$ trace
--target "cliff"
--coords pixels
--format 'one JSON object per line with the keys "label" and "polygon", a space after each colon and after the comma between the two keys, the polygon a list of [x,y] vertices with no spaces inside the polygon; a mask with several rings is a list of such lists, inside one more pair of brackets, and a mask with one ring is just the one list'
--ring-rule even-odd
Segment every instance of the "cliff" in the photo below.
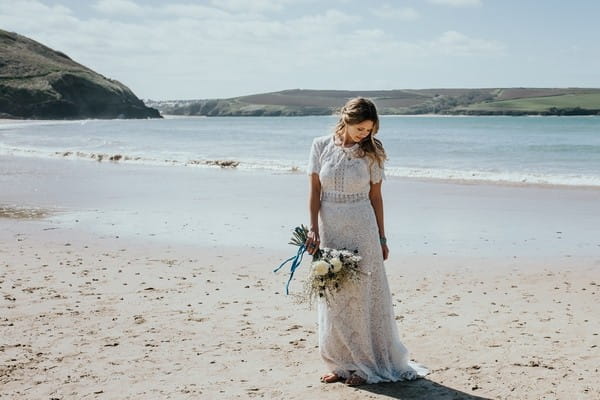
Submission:
{"label": "cliff", "polygon": [[0,118],[55,119],[116,118],[161,118],[160,113],[155,109],[148,107],[127,87],[118,81],[109,79],[74,61],[65,54],[51,49],[35,41],[15,33],[0,30]]}

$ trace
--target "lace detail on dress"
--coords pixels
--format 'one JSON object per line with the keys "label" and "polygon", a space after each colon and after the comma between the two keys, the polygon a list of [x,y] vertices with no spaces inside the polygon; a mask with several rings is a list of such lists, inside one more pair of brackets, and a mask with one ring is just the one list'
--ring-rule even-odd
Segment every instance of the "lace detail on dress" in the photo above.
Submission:
{"label": "lace detail on dress", "polygon": [[322,192],[321,197],[321,201],[327,201],[345,203],[352,203],[360,201],[364,201],[369,200],[368,193],[354,193],[350,194],[335,192]]}
{"label": "lace detail on dress", "polygon": [[378,183],[384,179],[385,177],[384,169],[380,167],[377,161],[375,161],[371,160],[371,163],[369,168],[370,176],[370,182],[374,183]]}
{"label": "lace detail on dress", "polygon": [[322,149],[321,143],[318,138],[314,139],[312,144],[309,158],[309,162],[307,168],[307,172],[309,175],[313,173],[317,173],[318,174],[321,168],[320,155],[321,157]]}
{"label": "lace detail on dress", "polygon": [[321,206],[319,214],[319,223],[322,247],[341,248],[358,251],[362,259],[359,267],[366,273],[358,283],[350,282],[335,294],[329,305],[323,301],[318,304],[319,345],[321,356],[330,371],[346,378],[353,373],[363,377],[369,383],[414,379],[427,373],[427,369],[414,369],[409,361],[407,350],[400,341],[394,314],[392,301],[384,266],[375,213],[369,200],[370,182],[379,182],[383,177],[383,169],[366,157],[358,157],[353,148],[344,148],[335,145],[332,134],[314,140],[309,163],[309,173],[318,173],[321,183]]}
{"label": "lace detail on dress", "polygon": [[334,188],[336,192],[342,192],[344,189],[344,168],[336,168],[334,171]]}

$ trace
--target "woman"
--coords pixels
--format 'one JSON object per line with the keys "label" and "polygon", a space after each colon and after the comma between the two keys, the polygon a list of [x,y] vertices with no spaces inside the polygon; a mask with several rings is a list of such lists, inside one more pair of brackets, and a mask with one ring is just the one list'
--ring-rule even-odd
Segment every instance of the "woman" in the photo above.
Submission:
{"label": "woman", "polygon": [[331,372],[322,376],[321,381],[327,383],[342,381],[351,386],[388,381],[412,380],[427,373],[425,368],[409,362],[407,350],[400,341],[393,312],[391,296],[383,263],[389,253],[385,235],[383,206],[381,186],[384,175],[383,166],[386,154],[380,141],[374,138],[380,125],[375,105],[366,98],[355,98],[348,101],[342,109],[334,134],[316,138],[312,145],[308,169],[310,180],[309,209],[310,213],[310,230],[305,244],[309,254],[313,254],[320,246],[341,249],[357,250],[362,258],[360,267],[365,273],[358,284],[350,283],[337,292],[329,304],[323,301],[318,304],[319,342],[321,356]]}

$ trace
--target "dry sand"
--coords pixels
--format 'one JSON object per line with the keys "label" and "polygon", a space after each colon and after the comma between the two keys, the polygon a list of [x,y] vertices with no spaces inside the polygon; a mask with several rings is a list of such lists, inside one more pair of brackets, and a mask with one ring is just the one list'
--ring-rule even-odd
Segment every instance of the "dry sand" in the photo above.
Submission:
{"label": "dry sand", "polygon": [[[386,264],[402,341],[411,349],[412,358],[432,369],[425,380],[350,388],[341,383],[322,385],[318,378],[325,372],[318,355],[316,313],[284,296],[285,273],[273,274],[271,270],[294,251],[279,232],[262,246],[223,241],[214,226],[218,241],[205,240],[198,245],[98,230],[89,223],[66,223],[66,219],[80,216],[75,209],[56,216],[56,208],[73,208],[72,190],[62,201],[59,194],[33,192],[26,198],[14,191],[4,193],[12,205],[0,204],[0,398],[13,399],[380,399],[600,399],[598,376],[600,333],[600,256],[592,254],[598,238],[589,238],[590,225],[579,221],[585,234],[577,239],[571,253],[557,257],[551,245],[539,254],[522,254],[527,245],[519,245],[515,256],[502,240],[493,253],[453,254],[425,246],[415,253],[406,243],[392,247],[392,256]],[[91,209],[86,202],[86,213],[97,217],[96,225],[111,225],[114,214],[110,205]],[[476,244],[485,251],[490,240],[484,236],[455,246]],[[572,204],[584,193],[561,191]],[[237,237],[236,226],[231,226],[220,233]],[[282,215],[279,224],[302,222]],[[261,211],[250,212],[248,219],[260,219]],[[485,201],[472,214],[485,214]],[[437,186],[439,194],[446,196],[448,187]],[[544,210],[544,196],[537,197],[540,210]],[[237,228],[246,230],[246,220],[241,218]],[[392,210],[387,224],[398,222]],[[300,288],[301,272],[291,290]],[[254,208],[261,210],[264,192]],[[472,188],[475,193],[490,194],[484,189]],[[544,233],[538,231],[536,249]],[[528,189],[515,189],[515,193],[526,194]],[[127,198],[118,200],[123,208]],[[565,242],[555,238],[558,247]],[[537,219],[550,218],[542,213]]]}
{"label": "dry sand", "polygon": [[283,296],[284,275],[273,275],[270,270],[284,257],[261,250],[223,248],[203,249],[148,246],[113,239],[51,234],[43,224],[20,223],[2,230],[0,289],[1,296],[0,395],[8,399],[73,399],[234,398],[343,399],[384,398],[421,399],[490,398],[549,399],[598,398],[598,349],[600,328],[598,310],[600,265],[529,266],[523,271],[500,267],[481,272],[481,266],[460,260],[400,259],[387,264],[401,336],[415,358],[433,370],[427,379],[414,382],[366,386],[356,389],[340,384],[323,385],[317,380],[324,370],[318,356],[315,313]]}

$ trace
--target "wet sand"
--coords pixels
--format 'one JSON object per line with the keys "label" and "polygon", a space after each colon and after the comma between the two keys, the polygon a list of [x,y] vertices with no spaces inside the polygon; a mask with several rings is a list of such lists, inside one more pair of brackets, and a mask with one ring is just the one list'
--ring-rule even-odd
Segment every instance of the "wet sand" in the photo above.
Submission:
{"label": "wet sand", "polygon": [[[392,254],[386,263],[400,334],[415,360],[432,369],[426,380],[350,388],[340,383],[327,385],[318,382],[324,368],[318,356],[316,313],[284,296],[285,273],[273,274],[272,269],[295,250],[286,243],[292,227],[306,220],[306,177],[293,174],[249,173],[216,169],[172,169],[14,158],[0,160],[0,303],[0,397],[41,399],[188,398],[384,399],[389,398],[592,399],[600,397],[598,376],[600,253],[598,190],[467,185],[389,180],[385,183],[386,221]],[[291,289],[300,289],[301,272]]]}

